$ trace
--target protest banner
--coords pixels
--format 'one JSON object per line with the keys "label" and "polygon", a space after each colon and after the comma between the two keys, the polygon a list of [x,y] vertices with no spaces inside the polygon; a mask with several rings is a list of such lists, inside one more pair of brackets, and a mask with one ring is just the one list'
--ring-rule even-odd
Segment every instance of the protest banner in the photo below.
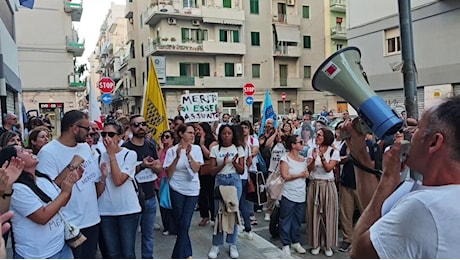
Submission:
{"label": "protest banner", "polygon": [[185,94],[181,96],[181,106],[182,104],[181,115],[185,118],[185,123],[192,122],[211,122],[219,120],[218,105],[218,93],[191,93],[189,94]]}

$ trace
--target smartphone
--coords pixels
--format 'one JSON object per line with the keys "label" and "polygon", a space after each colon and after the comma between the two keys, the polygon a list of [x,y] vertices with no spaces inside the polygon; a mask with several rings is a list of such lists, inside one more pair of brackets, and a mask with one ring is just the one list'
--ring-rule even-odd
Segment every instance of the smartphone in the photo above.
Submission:
{"label": "smartphone", "polygon": [[410,145],[411,145],[410,141],[404,140],[402,140],[401,143],[401,149],[400,156],[401,162],[405,162],[410,149]]}

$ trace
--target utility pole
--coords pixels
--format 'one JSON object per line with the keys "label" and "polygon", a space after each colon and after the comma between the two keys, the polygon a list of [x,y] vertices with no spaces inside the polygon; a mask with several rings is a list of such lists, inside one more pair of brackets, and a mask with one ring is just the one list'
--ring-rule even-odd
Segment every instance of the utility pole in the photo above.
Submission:
{"label": "utility pole", "polygon": [[417,119],[419,118],[418,111],[417,93],[416,74],[416,69],[414,56],[413,39],[412,23],[411,12],[411,5],[410,0],[398,0],[399,14],[400,28],[401,50],[403,66],[402,69],[404,85],[405,101],[405,105],[407,113],[407,117],[411,117]]}

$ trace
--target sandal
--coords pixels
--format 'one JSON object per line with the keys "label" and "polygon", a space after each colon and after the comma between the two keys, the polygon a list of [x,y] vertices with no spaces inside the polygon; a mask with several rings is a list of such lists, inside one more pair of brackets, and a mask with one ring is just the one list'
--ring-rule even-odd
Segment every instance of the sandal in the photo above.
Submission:
{"label": "sandal", "polygon": [[209,218],[202,218],[201,222],[197,225],[202,226],[204,226],[208,224],[209,222]]}

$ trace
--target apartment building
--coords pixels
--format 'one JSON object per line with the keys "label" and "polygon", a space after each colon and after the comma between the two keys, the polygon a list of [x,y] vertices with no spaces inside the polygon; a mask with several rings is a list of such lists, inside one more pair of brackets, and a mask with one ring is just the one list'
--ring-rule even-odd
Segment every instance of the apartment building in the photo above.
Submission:
{"label": "apartment building", "polygon": [[[144,87],[146,81],[149,59],[153,58],[166,103],[169,117],[174,116],[182,94],[186,91],[193,93],[218,92],[220,110],[233,114],[239,114],[244,118],[258,119],[262,109],[265,91],[270,90],[275,109],[280,114],[287,114],[290,107],[294,108],[300,113],[305,105],[309,105],[311,109],[319,111],[323,105],[336,110],[341,98],[329,93],[318,92],[312,89],[311,79],[317,67],[331,51],[332,47],[337,48],[337,42],[332,42],[330,21],[330,13],[337,12],[344,18],[344,2],[337,0],[267,0],[127,0],[126,6],[127,32],[124,56],[121,60],[120,78],[114,97],[120,96],[111,106],[111,110],[123,109],[125,113],[139,113],[141,109]],[[253,106],[247,105],[242,89],[246,83],[253,83],[256,87]],[[337,29],[338,19],[334,18],[334,29]],[[286,101],[281,100],[282,93],[286,93]],[[341,26],[339,31],[335,30],[336,34],[344,32]]]}
{"label": "apartment building", "polygon": [[4,1],[0,1],[0,111],[2,115],[9,112],[19,115],[20,107],[20,94],[22,90],[18,64],[18,48],[16,43],[15,18],[20,7],[18,2],[13,0],[8,0]]}
{"label": "apartment building", "polygon": [[41,0],[35,1],[34,10],[21,8],[16,17],[16,29],[19,59],[19,66],[23,89],[23,100],[26,110],[37,110],[41,113],[48,113],[56,126],[55,131],[59,132],[60,120],[64,112],[77,108],[77,101],[82,95],[86,88],[86,83],[80,80],[82,71],[75,66],[75,57],[81,56],[84,51],[84,41],[78,36],[78,32],[73,27],[73,22],[79,22],[81,18],[83,7],[82,1],[72,0]]}
{"label": "apartment building", "polygon": [[347,10],[346,0],[329,0],[329,5],[327,6],[330,15],[326,15],[325,20],[327,33],[325,34],[330,37],[326,37],[326,52],[328,56],[336,51],[341,49],[347,46],[347,35],[346,26],[347,22],[346,17],[346,8]]}
{"label": "apartment building", "polygon": [[[460,23],[460,2],[453,0],[412,0],[412,11],[415,63],[417,70],[417,93],[419,113],[442,98],[454,94],[460,94],[460,53],[456,51],[460,46],[460,31],[458,27]],[[347,32],[349,44],[360,48],[362,55],[362,64],[367,74],[372,88],[391,106],[397,110],[404,110],[404,98],[401,49],[398,10],[397,1],[348,0],[348,19],[349,27]],[[360,10],[372,10],[372,12],[364,12]]]}

